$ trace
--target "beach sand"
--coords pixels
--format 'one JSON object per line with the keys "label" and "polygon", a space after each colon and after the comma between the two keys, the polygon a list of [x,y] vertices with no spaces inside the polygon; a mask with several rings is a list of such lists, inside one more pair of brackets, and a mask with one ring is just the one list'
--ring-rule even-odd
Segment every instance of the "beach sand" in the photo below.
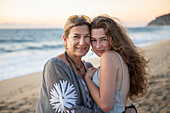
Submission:
{"label": "beach sand", "polygon": [[[170,113],[170,40],[166,41],[164,41],[154,44],[154,45],[143,48],[148,59],[150,59],[149,67],[148,71],[150,75],[149,91],[147,95],[132,102],[137,108],[139,112],[140,113]],[[0,83],[0,113],[31,113],[35,112],[37,101],[39,94],[41,82],[41,72],[37,73],[36,73],[16,78],[2,81]],[[93,63],[96,67],[99,66],[99,59],[90,59],[88,58],[87,60]]]}
{"label": "beach sand", "polygon": [[148,47],[143,48],[147,57],[148,58],[150,59],[148,73],[150,74],[149,91],[147,95],[143,97],[138,99],[133,102],[136,106],[139,112],[140,113],[170,113],[170,40],[166,40]]}

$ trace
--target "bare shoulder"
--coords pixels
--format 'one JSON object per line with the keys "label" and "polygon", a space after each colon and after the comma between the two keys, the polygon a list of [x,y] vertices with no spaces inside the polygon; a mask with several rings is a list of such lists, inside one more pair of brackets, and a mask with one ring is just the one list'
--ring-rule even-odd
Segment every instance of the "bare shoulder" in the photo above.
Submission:
{"label": "bare shoulder", "polygon": [[113,62],[111,63],[118,61],[119,59],[118,55],[114,52],[112,51],[108,51],[104,52],[101,56],[101,61],[104,61],[102,60],[106,61]]}
{"label": "bare shoulder", "polygon": [[114,52],[112,51],[107,51],[105,52],[101,55],[100,62],[101,69],[104,70],[104,73],[106,69],[108,71],[106,72],[112,73],[116,73],[120,66],[120,63],[118,55]]}

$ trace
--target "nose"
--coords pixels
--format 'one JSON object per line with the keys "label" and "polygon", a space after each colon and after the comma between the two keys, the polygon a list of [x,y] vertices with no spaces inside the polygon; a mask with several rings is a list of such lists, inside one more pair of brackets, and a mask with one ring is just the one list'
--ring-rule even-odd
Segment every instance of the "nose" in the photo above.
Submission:
{"label": "nose", "polygon": [[96,48],[99,49],[100,49],[101,46],[100,41],[97,41]]}
{"label": "nose", "polygon": [[85,39],[83,38],[81,38],[79,43],[80,45],[84,45],[85,43]]}

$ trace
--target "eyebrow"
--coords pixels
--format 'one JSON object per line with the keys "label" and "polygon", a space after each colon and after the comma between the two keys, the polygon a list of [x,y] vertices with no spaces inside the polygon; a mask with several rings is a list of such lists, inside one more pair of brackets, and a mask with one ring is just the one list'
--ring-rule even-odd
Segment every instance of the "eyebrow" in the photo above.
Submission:
{"label": "eyebrow", "polygon": [[[98,39],[103,39],[107,37],[103,36]],[[92,37],[90,38],[97,39],[93,37]]]}
{"label": "eyebrow", "polygon": [[[75,35],[79,35],[81,34],[75,33],[73,34]],[[90,33],[86,33],[88,34],[84,34],[86,35],[90,35]]]}

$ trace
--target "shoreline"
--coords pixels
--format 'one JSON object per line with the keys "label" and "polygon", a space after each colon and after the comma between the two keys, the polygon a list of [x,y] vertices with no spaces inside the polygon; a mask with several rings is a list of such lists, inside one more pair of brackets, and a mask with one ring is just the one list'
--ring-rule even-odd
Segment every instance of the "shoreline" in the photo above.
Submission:
{"label": "shoreline", "polygon": [[[25,74],[20,74],[15,76],[13,75],[12,77],[8,77],[6,78],[5,76],[5,79],[0,79],[0,82],[8,80],[13,79],[20,77],[25,76],[36,73],[40,73],[42,71],[36,71],[28,73],[28,71],[27,69]],[[165,42],[170,40],[170,38],[166,38],[166,39],[159,41],[151,42],[145,43],[147,44],[143,44],[135,45],[138,47],[143,49],[144,48],[151,46],[155,44],[160,43],[165,41]],[[95,60],[92,59],[98,59],[100,58],[93,55],[87,55],[89,56],[85,56],[82,58],[86,61],[87,60],[91,60],[89,61],[95,62],[94,65],[95,67],[96,65],[96,64]],[[47,60],[51,58],[53,57],[50,57],[46,59],[46,61],[43,62],[45,63],[41,65],[44,65]],[[43,66],[42,68],[39,70],[43,70]],[[63,53],[61,51],[58,53]],[[52,55],[50,56],[54,56],[56,55]],[[10,73],[11,75],[13,74],[11,73]],[[98,63],[97,66],[99,65]],[[92,54],[91,52],[90,54]]]}
{"label": "shoreline", "polygon": [[[148,65],[150,69],[147,70],[150,75],[150,89],[147,95],[132,102],[137,108],[139,112],[143,112],[147,113],[154,112],[160,113],[158,112],[165,112],[169,111],[170,113],[170,103],[168,99],[170,96],[169,97],[170,91],[169,89],[170,83],[170,40],[166,40],[159,42],[155,43],[150,46],[142,47],[142,49],[145,53],[147,58],[151,59]],[[0,82],[0,112],[6,113],[21,112],[27,113],[28,112],[35,112],[37,100],[38,99],[41,83],[42,72],[38,72],[36,73],[30,74],[14,78],[1,81]],[[99,58],[90,58],[90,57],[86,59],[86,61],[90,61],[95,67],[99,66]]]}

